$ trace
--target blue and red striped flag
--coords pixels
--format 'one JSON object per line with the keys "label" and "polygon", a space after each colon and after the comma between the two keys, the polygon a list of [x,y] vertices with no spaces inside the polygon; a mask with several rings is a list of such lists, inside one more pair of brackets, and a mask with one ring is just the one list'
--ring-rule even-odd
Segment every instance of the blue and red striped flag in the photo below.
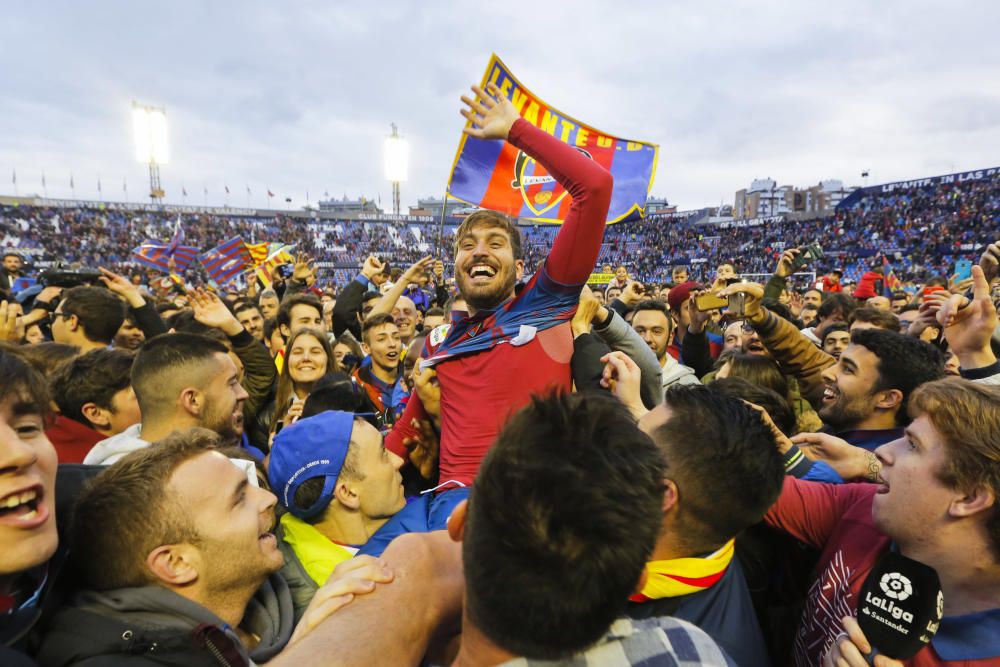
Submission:
{"label": "blue and red striped flag", "polygon": [[902,284],[896,275],[887,257],[883,255],[883,263],[885,278],[884,284],[886,293],[885,296],[891,297],[893,292],[898,290]]}
{"label": "blue and red striped flag", "polygon": [[[448,196],[472,205],[503,212],[512,217],[543,222],[562,222],[568,213],[572,198],[563,187],[532,158],[508,142],[475,139],[463,133],[447,188]],[[658,145],[619,138],[600,131],[551,107],[525,88],[494,53],[483,77],[482,88],[493,82],[514,105],[523,119],[572,146],[584,155],[605,167],[615,178],[607,222],[611,223],[643,215],[657,166]]]}
{"label": "blue and red striped flag", "polygon": [[183,273],[195,258],[199,252],[198,248],[182,245],[175,245],[172,256],[168,251],[168,245],[155,241],[148,241],[133,249],[133,257],[138,263],[148,267],[160,270],[166,273],[171,274],[170,261],[173,257],[176,273]]}
{"label": "blue and red striped flag", "polygon": [[174,230],[171,240],[166,244],[156,241],[148,240],[133,250],[133,257],[140,264],[166,272],[171,274],[170,261],[173,257],[175,271],[182,274],[198,254],[199,249],[192,246],[183,245],[184,235],[181,218],[179,215],[174,226]]}
{"label": "blue and red striped flag", "polygon": [[252,267],[252,260],[251,255],[241,236],[236,236],[209,250],[199,256],[201,263],[213,281],[219,285],[223,285]]}

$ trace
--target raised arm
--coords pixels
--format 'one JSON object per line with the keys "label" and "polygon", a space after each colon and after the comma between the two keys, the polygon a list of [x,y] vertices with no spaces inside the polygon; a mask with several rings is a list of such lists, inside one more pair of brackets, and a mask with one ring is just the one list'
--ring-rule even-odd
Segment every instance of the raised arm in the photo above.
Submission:
{"label": "raised arm", "polygon": [[521,118],[512,103],[503,96],[497,86],[490,84],[488,94],[478,87],[472,87],[478,99],[462,98],[471,110],[463,110],[463,115],[473,123],[464,131],[471,136],[488,139],[503,138],[532,157],[564,187],[572,198],[572,205],[545,262],[544,271],[553,281],[565,285],[583,285],[595,266],[600,249],[613,188],[613,177],[604,167],[580,153],[577,149],[540,130]]}

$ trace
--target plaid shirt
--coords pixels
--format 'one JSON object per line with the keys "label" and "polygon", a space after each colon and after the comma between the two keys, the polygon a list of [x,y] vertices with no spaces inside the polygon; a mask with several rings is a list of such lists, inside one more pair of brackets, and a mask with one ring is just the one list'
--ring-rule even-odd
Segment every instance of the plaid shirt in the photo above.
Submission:
{"label": "plaid shirt", "polygon": [[651,667],[659,665],[678,667],[710,666],[715,667],[735,667],[735,663],[705,632],[687,622],[671,617],[662,617],[640,620],[620,619],[615,622],[602,640],[586,651],[563,660],[550,661],[520,658],[504,663],[502,667],[624,667],[641,665]]}

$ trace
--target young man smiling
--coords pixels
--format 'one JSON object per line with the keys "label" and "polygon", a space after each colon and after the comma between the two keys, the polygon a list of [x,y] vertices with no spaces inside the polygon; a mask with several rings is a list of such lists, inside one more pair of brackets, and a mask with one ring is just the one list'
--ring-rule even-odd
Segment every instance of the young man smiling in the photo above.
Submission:
{"label": "young man smiling", "polygon": [[392,316],[387,314],[369,316],[365,321],[362,330],[363,350],[369,355],[353,374],[354,378],[365,391],[388,425],[394,422],[393,398],[401,378],[400,367],[402,344],[399,330]]}
{"label": "young man smiling", "polygon": [[[475,99],[464,97],[463,115],[471,122],[465,129],[467,135],[483,140],[507,140],[547,170],[572,198],[572,205],[545,262],[519,293],[514,288],[525,272],[519,229],[504,215],[491,211],[479,211],[467,217],[455,234],[455,275],[459,291],[468,308],[466,315],[453,317],[451,325],[430,331],[423,355],[425,366],[434,366],[441,391],[440,479],[444,488],[430,522],[431,528],[442,528],[451,508],[466,496],[480,464],[509,414],[528,403],[532,395],[559,389],[568,391],[571,383],[570,360],[574,348],[570,323],[582,290],[597,260],[614,182],[606,168],[522,119],[513,104],[492,84],[487,91],[474,87]],[[402,458],[408,456],[403,440],[418,437],[413,421],[427,418],[419,397],[413,396],[385,445]]]}

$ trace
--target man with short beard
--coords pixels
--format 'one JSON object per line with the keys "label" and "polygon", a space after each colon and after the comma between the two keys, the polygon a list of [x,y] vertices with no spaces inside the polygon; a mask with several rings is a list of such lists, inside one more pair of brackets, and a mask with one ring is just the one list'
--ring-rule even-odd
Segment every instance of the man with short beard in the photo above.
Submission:
{"label": "man with short beard", "polygon": [[[603,166],[524,120],[496,86],[489,85],[489,94],[475,87],[476,99],[465,98],[468,135],[485,140],[507,140],[537,162],[569,193],[572,203],[546,261],[517,294],[514,286],[525,275],[520,233],[507,216],[491,211],[479,211],[466,218],[455,234],[455,275],[459,290],[468,307],[467,317],[453,317],[451,324],[431,331],[423,354],[423,367],[434,366],[441,391],[441,427],[439,469],[440,490],[432,505],[429,528],[442,529],[452,508],[466,497],[482,460],[508,416],[529,402],[532,395],[570,389],[573,342],[570,322],[599,253],[614,180]],[[413,420],[427,419],[419,396],[411,396],[403,415],[386,439],[386,447],[405,459],[409,456],[403,439],[419,439]]]}
{"label": "man with short beard", "polygon": [[97,443],[84,459],[84,463],[95,465],[112,464],[129,452],[143,448],[177,430],[198,427],[209,429],[222,437],[226,444],[237,444],[243,433],[243,404],[249,396],[239,382],[238,371],[224,344],[209,337],[186,333],[174,333],[158,336],[145,345],[136,356],[132,369],[132,384],[141,413],[142,421],[116,435]]}
{"label": "man with short beard", "polygon": [[819,349],[791,324],[761,306],[764,287],[751,283],[740,283],[723,290],[722,296],[744,293],[746,317],[772,355],[785,371],[797,379],[803,395],[817,410],[828,431],[856,446],[871,450],[900,436],[906,421],[906,407],[909,394],[922,384],[943,377],[943,356],[933,346],[908,336],[878,329],[861,329],[851,333],[851,343],[837,359]]}

